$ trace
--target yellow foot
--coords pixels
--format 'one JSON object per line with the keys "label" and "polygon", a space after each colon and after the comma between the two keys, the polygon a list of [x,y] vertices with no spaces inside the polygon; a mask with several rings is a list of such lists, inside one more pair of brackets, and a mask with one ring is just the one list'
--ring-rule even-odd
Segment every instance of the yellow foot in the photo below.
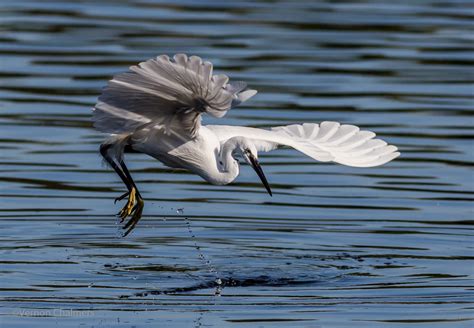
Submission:
{"label": "yellow foot", "polygon": [[132,187],[132,188],[129,193],[128,197],[129,197],[127,202],[120,212],[117,215],[121,218],[121,222],[123,222],[126,217],[132,214],[135,205],[136,199],[136,189]]}
{"label": "yellow foot", "polygon": [[136,199],[136,203],[132,210],[132,216],[128,221],[122,229],[126,230],[124,234],[123,233],[123,237],[127,236],[134,228],[135,226],[141,218],[144,206],[144,201],[140,198],[142,197],[137,197]]}
{"label": "yellow foot", "polygon": [[128,216],[132,216],[131,217],[123,228],[127,231],[123,234],[123,238],[130,233],[141,218],[144,206],[144,202],[142,198],[137,193],[137,191],[133,186],[130,192],[126,193],[118,198],[117,200],[121,200],[128,195],[128,200],[126,204],[122,209],[117,215],[121,218],[122,223]]}

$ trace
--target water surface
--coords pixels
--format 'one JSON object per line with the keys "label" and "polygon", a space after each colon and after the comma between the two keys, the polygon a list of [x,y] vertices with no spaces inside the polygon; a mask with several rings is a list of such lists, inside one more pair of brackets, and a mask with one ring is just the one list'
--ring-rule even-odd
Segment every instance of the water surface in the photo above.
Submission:
{"label": "water surface", "polygon": [[[171,327],[369,327],[473,327],[473,187],[472,154],[473,62],[472,3],[468,1],[317,1],[115,1],[22,1],[1,1],[0,72],[0,242],[2,327],[143,327],[153,325]],[[402,157],[384,167],[360,169],[315,162],[287,148],[260,156],[275,195],[270,199],[250,168],[245,166],[236,183],[228,186],[211,186],[192,174],[176,172],[141,154],[127,154],[127,162],[146,202],[144,217],[133,233],[121,239],[114,215],[121,207],[112,200],[125,190],[115,173],[102,166],[97,150],[103,136],[92,128],[90,111],[101,88],[113,74],[150,57],[179,52],[193,53],[213,62],[217,70],[260,90],[258,95],[226,116],[225,123],[258,127],[330,120],[359,125],[371,130],[401,149]],[[222,280],[220,296],[216,296],[216,278]]]}

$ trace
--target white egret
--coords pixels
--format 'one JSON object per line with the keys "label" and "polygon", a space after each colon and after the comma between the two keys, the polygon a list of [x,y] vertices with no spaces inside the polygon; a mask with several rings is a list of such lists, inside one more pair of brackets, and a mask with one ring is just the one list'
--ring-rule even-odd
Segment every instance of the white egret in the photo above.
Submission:
{"label": "white egret", "polygon": [[254,96],[257,92],[246,88],[246,82],[229,83],[227,75],[213,75],[213,65],[196,56],[187,57],[183,54],[177,54],[171,59],[165,55],[131,66],[129,71],[113,76],[99,98],[93,113],[94,126],[100,131],[111,135],[100,147],[100,153],[120,177],[129,190],[115,201],[128,197],[128,202],[118,214],[123,222],[125,218],[131,217],[123,227],[127,236],[141,218],[144,202],[124,162],[124,150],[126,146],[153,157],[169,167],[185,169],[197,174],[212,184],[223,185],[233,182],[239,174],[239,157],[253,167],[269,194],[273,195],[258,160],[258,151],[269,151],[282,146],[289,146],[316,160],[326,162],[330,161],[354,167],[371,167],[384,164],[399,156],[396,148],[379,139],[374,139],[375,134],[352,125],[344,125],[334,122],[296,124],[265,129],[237,126],[213,125],[201,126],[201,114],[206,113],[216,117],[223,117],[227,111]]}

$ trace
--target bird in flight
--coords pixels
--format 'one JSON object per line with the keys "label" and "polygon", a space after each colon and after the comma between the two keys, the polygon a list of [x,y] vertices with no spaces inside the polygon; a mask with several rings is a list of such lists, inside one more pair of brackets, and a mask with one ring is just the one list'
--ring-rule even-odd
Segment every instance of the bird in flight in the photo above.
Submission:
{"label": "bird in flight", "polygon": [[283,146],[291,147],[317,161],[332,162],[355,167],[374,167],[389,162],[400,155],[396,147],[374,138],[376,133],[361,130],[355,126],[331,122],[295,124],[264,129],[240,126],[212,125],[201,125],[201,115],[205,113],[215,117],[222,117],[232,108],[246,101],[257,93],[242,82],[230,82],[226,74],[213,75],[213,64],[198,57],[178,53],[171,59],[165,54],[130,67],[129,71],[115,75],[102,92],[93,110],[93,119],[95,128],[110,135],[100,146],[100,152],[104,159],[117,173],[127,188],[127,192],[114,200],[118,201],[128,197],[128,201],[118,214],[122,223],[128,216],[128,220],[123,226],[125,236],[131,232],[142,216],[144,201],[124,161],[125,147],[147,154],[169,167],[184,169],[200,176],[211,184],[224,185],[231,183],[239,174],[239,158],[253,167],[270,196],[272,191],[258,160],[258,151],[267,152]]}

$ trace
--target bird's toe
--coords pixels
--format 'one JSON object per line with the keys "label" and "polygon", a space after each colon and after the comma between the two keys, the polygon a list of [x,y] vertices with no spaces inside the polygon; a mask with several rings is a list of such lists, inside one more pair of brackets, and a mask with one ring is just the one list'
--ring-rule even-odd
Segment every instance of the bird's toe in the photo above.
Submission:
{"label": "bird's toe", "polygon": [[[126,217],[130,216],[134,211],[137,201],[136,192],[135,188],[132,188],[128,194],[128,200],[124,207],[117,214],[118,217],[120,217],[122,223],[124,221]],[[123,194],[122,196],[118,198],[125,197]]]}
{"label": "bird's toe", "polygon": [[142,198],[137,196],[136,200],[136,204],[133,206],[132,211],[132,216],[128,221],[123,227],[124,230],[126,230],[124,234],[123,233],[123,237],[127,236],[134,228],[140,219],[141,219],[144,206],[144,202]]}
{"label": "bird's toe", "polygon": [[122,200],[130,194],[130,191],[128,191],[126,192],[120,196],[116,198],[115,197],[114,204],[118,201],[121,201]]}

